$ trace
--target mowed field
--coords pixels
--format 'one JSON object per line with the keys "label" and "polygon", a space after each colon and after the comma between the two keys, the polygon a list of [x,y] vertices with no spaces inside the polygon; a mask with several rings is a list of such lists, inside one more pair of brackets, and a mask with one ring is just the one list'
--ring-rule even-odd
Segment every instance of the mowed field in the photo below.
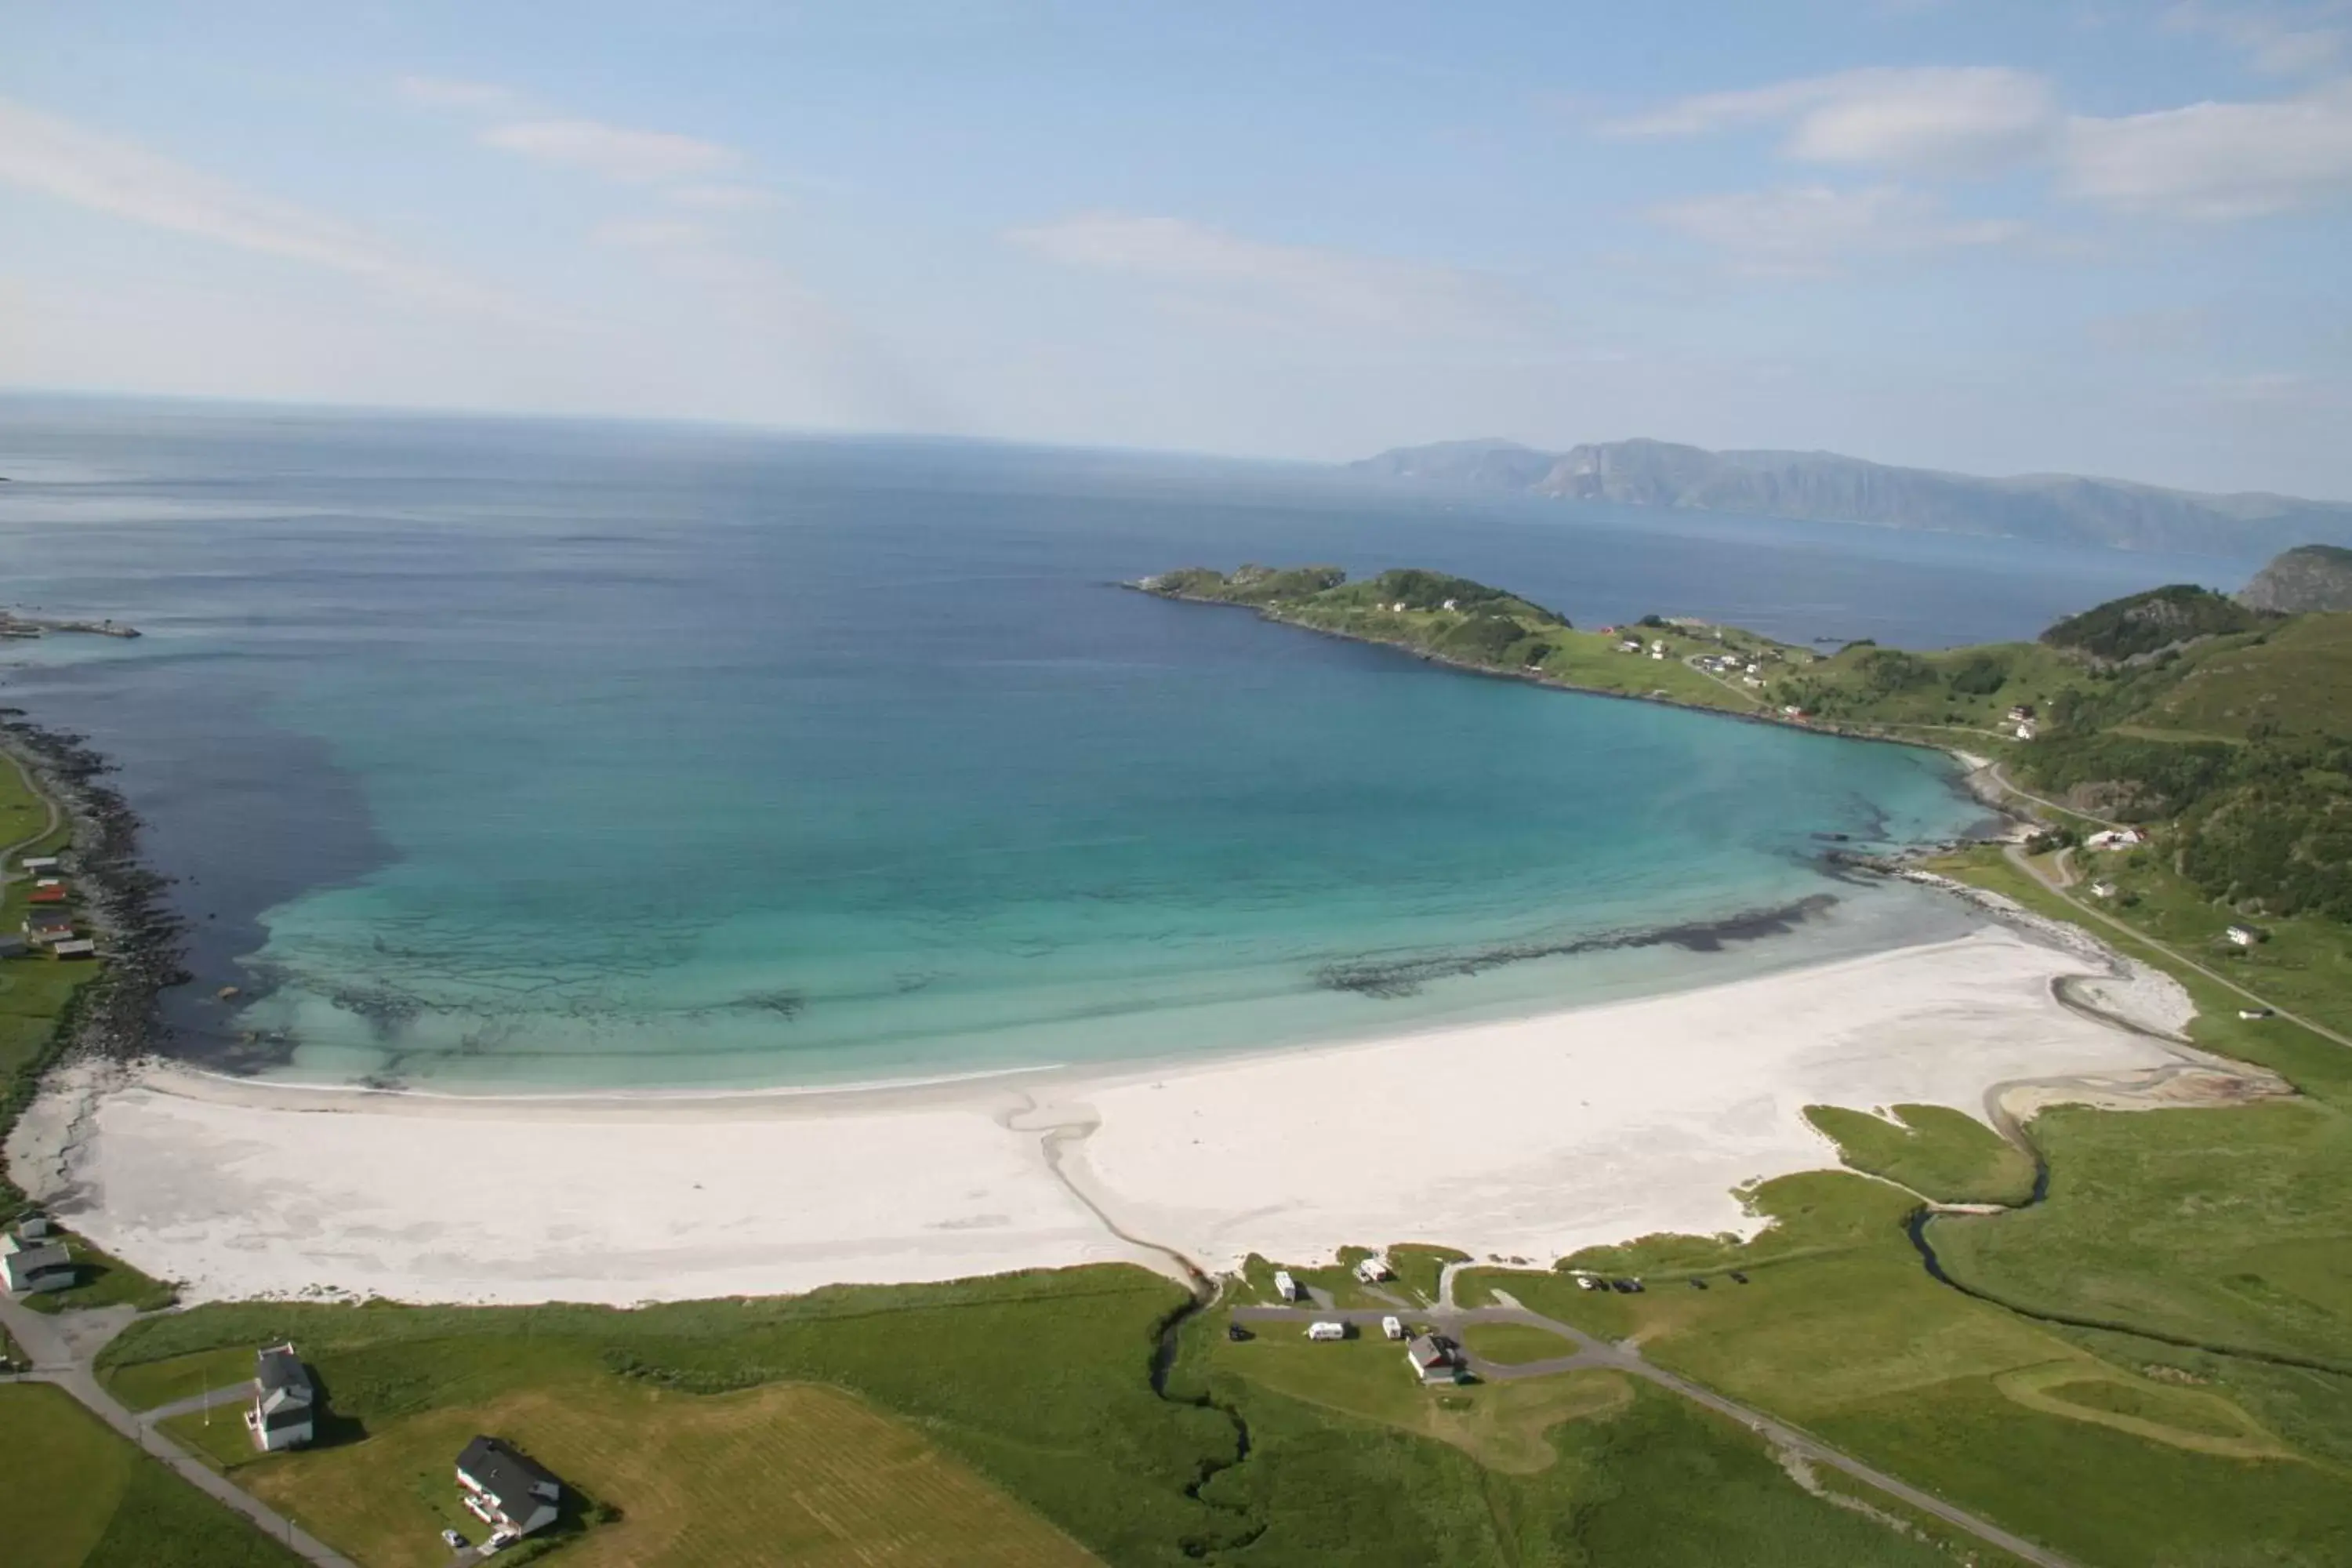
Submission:
{"label": "mowed field", "polygon": [[362,1441],[293,1458],[260,1460],[237,1468],[238,1480],[371,1568],[440,1568],[448,1559],[437,1532],[447,1525],[478,1541],[486,1530],[457,1505],[453,1458],[476,1432],[496,1433],[530,1453],[609,1515],[563,1548],[561,1561],[575,1568],[693,1563],[716,1568],[785,1563],[818,1568],[887,1568],[955,1563],[983,1568],[1076,1568],[1097,1561],[1055,1528],[939,1450],[910,1425],[887,1417],[839,1389],[796,1384],[706,1396],[599,1379],[511,1393],[482,1407],[437,1410],[393,1423]]}
{"label": "mowed field", "polygon": [[59,1389],[37,1384],[0,1385],[0,1562],[11,1568],[293,1568],[300,1560],[100,1424]]}

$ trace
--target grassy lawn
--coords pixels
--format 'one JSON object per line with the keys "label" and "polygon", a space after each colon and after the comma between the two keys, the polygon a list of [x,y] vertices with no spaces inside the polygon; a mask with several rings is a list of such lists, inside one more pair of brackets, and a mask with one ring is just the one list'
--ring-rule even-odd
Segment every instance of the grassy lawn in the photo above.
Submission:
{"label": "grassy lawn", "polygon": [[214,1390],[249,1383],[255,1373],[257,1345],[232,1346],[165,1360],[115,1367],[104,1373],[101,1379],[110,1393],[130,1409],[141,1412]]}
{"label": "grassy lawn", "polygon": [[1434,1304],[1438,1298],[1441,1277],[1445,1264],[1467,1262],[1470,1255],[1451,1247],[1418,1243],[1391,1244],[1386,1254],[1396,1277],[1392,1285],[1426,1304]]}
{"label": "grassy lawn", "polygon": [[[1607,1253],[1609,1272],[1645,1271],[1661,1261],[1746,1269],[1749,1285],[1625,1295],[1581,1291],[1566,1274],[1476,1270],[1471,1280],[1605,1337],[1635,1339],[1650,1359],[1813,1431],[1862,1458],[2091,1563],[2332,1563],[2352,1549],[2352,1515],[2339,1504],[2345,1473],[2334,1456],[2336,1437],[2352,1436],[2352,1381],[2262,1402],[2221,1381],[2182,1384],[2118,1335],[2097,1346],[1934,1283],[1901,1231],[1913,1202],[1895,1191],[1842,1173],[1806,1173],[1765,1184],[1756,1202],[1781,1221],[1748,1245],[1703,1238],[1654,1238]],[[2113,1122],[2241,1116],[2242,1111],[2105,1115]],[[2337,1435],[2316,1444],[2275,1414],[2291,1407],[2299,1423]],[[1995,1230],[2024,1216],[2010,1215],[1969,1223]]]}
{"label": "grassy lawn", "polygon": [[1212,1477],[1202,1493],[1265,1521],[1265,1531],[1244,1553],[1210,1555],[1209,1562],[1346,1564],[1349,1568],[1420,1568],[1423,1565],[1650,1565],[1951,1564],[1946,1552],[1806,1494],[1748,1432],[1622,1374],[1600,1371],[1446,1390],[1420,1388],[1393,1345],[1378,1340],[1320,1345],[1277,1336],[1238,1344],[1192,1336],[1181,1370],[1243,1414],[1253,1434],[1250,1461]]}
{"label": "grassy lawn", "polygon": [[155,1280],[115,1258],[81,1237],[65,1232],[75,1264],[76,1279],[72,1286],[24,1298],[26,1306],[47,1313],[125,1304],[151,1311],[172,1305],[176,1296],[170,1285]]}
{"label": "grassy lawn", "polygon": [[[43,952],[0,961],[0,1140],[4,1138],[37,1089],[38,1078],[59,1037],[59,1022],[75,993],[99,972],[94,963],[60,962]],[[0,846],[39,829],[48,808],[13,758],[0,758]],[[0,892],[0,932],[17,932],[29,907],[30,881],[17,879]],[[69,829],[61,825],[11,858],[11,866],[25,857],[55,852],[68,842]],[[0,1170],[0,1215],[11,1215],[21,1207],[21,1195]]]}
{"label": "grassy lawn", "polygon": [[619,1517],[589,1529],[564,1550],[562,1561],[585,1568],[660,1563],[908,1565],[952,1562],[997,1568],[1076,1568],[1097,1559],[949,1455],[910,1424],[884,1415],[842,1390],[792,1383],[707,1397],[592,1373],[509,1392],[481,1404],[438,1408],[383,1423],[363,1440],[306,1454],[261,1458],[238,1468],[239,1481],[372,1568],[439,1568],[448,1558],[437,1532],[448,1527],[478,1541],[485,1529],[459,1507],[451,1468],[457,1453],[477,1431],[502,1435],[598,1502],[611,1500]]}
{"label": "grassy lawn", "polygon": [[277,1568],[301,1561],[102,1426],[59,1390],[40,1384],[0,1385],[0,1471],[7,1500],[4,1557],[12,1568]]}
{"label": "grassy lawn", "polygon": [[1904,1104],[1891,1107],[1892,1119],[1834,1106],[1811,1106],[1804,1112],[1815,1128],[1836,1142],[1846,1166],[1893,1181],[1929,1199],[1949,1203],[2022,1204],[2032,1196],[2035,1173],[2032,1161],[1980,1121],[1949,1107]]}
{"label": "grassy lawn", "polygon": [[1461,1334],[1465,1346],[1483,1358],[1507,1365],[1545,1361],[1576,1353],[1578,1346],[1550,1331],[1525,1324],[1501,1322],[1470,1324]]}
{"label": "grassy lawn", "polygon": [[[425,1453],[496,1418],[535,1442],[538,1400],[557,1388],[615,1420],[625,1400],[662,1395],[664,1420],[698,1420],[719,1401],[790,1385],[827,1384],[855,1396],[857,1409],[901,1424],[992,1494],[1010,1494],[1104,1559],[1124,1564],[1187,1563],[1186,1542],[1213,1545],[1246,1536],[1251,1522],[1186,1495],[1203,1470],[1234,1458],[1238,1435],[1224,1415],[1159,1400],[1146,1377],[1157,1327],[1184,1299],[1175,1286],[1139,1268],[1099,1267],[924,1287],[828,1289],[803,1297],[720,1300],[627,1310],[572,1307],[491,1309],[266,1303],[211,1305],[137,1323],[106,1351],[104,1375],[143,1397],[176,1396],[205,1364],[183,1357],[233,1349],[249,1370],[252,1347],[290,1339],[315,1369],[329,1411],[351,1431],[347,1444],[249,1462],[237,1475],[290,1488],[307,1470],[364,1465],[389,1495],[454,1457],[454,1446],[424,1470]],[[661,1489],[687,1484],[597,1457],[596,1431],[548,1437],[547,1463],[583,1467],[572,1478],[622,1519],[565,1549],[566,1559],[655,1509]],[[884,1551],[889,1531],[931,1527],[881,1510],[864,1515],[865,1550]],[[331,1541],[335,1531],[298,1499],[289,1505]]]}

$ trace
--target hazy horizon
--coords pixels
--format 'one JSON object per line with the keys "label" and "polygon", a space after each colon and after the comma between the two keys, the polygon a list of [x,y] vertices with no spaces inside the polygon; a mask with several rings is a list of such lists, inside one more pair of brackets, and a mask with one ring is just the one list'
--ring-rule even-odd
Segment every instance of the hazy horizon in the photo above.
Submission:
{"label": "hazy horizon", "polygon": [[608,0],[551,20],[439,5],[318,16],[289,30],[268,5],[28,12],[0,69],[0,386],[492,415],[646,418],[1327,462],[1437,440],[1496,436],[1549,449],[1638,434],[1713,448],[1819,449],[1966,474],[2084,473],[2207,491],[2352,498],[2352,279],[2339,265],[2352,187],[2352,49],[2336,0],[2047,5],[1832,0],[1780,8],[1696,4],[1669,16],[1496,2],[1439,17],[1408,6],[1063,12],[1048,5],[902,4],[775,16],[691,0],[654,16]]}

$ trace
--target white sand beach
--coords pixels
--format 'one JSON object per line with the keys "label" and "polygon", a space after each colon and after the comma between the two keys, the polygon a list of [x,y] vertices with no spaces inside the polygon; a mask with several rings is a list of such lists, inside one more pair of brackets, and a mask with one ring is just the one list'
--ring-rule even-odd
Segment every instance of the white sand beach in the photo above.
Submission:
{"label": "white sand beach", "polygon": [[[880,1091],[607,1100],[452,1098],[279,1088],[152,1066],[103,1084],[65,1074],[11,1139],[12,1170],[94,1241],[202,1299],[327,1292],[422,1300],[627,1302],[800,1290],[828,1283],[914,1281],[1121,1257],[1168,1268],[1110,1226],[1221,1270],[1254,1250],[1304,1263],[1349,1244],[1442,1241],[1477,1254],[1547,1260],[1580,1246],[1661,1230],[1752,1230],[1732,1189],[1752,1179],[1836,1163],[1800,1114],[1807,1103],[1935,1102],[1984,1115],[1987,1089],[2006,1081],[2141,1069],[2177,1060],[2163,1046],[2062,1007],[2051,982],[2084,969],[2084,958],[1993,927],[1963,939],[1675,994],[1381,1041],[1151,1068],[1044,1073]],[[2148,1022],[2168,1027],[2179,1009],[2158,991]]]}

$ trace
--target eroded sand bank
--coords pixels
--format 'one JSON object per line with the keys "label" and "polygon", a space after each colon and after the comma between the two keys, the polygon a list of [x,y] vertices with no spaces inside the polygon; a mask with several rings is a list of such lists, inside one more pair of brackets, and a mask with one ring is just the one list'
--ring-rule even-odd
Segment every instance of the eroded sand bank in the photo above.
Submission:
{"label": "eroded sand bank", "polygon": [[801,1290],[829,1282],[918,1280],[1115,1258],[1168,1265],[1111,1230],[1171,1247],[1213,1271],[1254,1250],[1306,1262],[1348,1243],[1440,1240],[1478,1254],[1547,1259],[1582,1245],[1662,1230],[1752,1229],[1731,1189],[1754,1178],[1835,1163],[1832,1150],[1801,1118],[1804,1104],[1942,1103],[1982,1116],[1989,1088],[2022,1079],[2159,1067],[2177,1060],[2162,1045],[2062,1007],[2050,983],[2084,969],[2084,958],[1992,927],[1964,939],[1685,993],[1363,1044],[1147,1069],[1044,1073],[894,1090],[657,1100],[476,1100],[281,1089],[149,1066],[106,1083],[69,1074],[26,1118],[8,1149],[16,1175],[99,1244],[205,1298],[320,1292],[457,1301],[633,1301]]}

